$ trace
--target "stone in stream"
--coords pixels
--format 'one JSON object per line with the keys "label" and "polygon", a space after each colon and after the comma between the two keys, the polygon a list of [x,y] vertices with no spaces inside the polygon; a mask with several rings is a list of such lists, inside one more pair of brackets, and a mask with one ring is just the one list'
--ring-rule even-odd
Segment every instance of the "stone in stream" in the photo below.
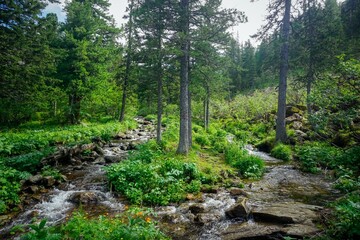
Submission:
{"label": "stone in stream", "polygon": [[190,206],[189,207],[189,211],[190,209],[191,213],[195,214],[202,213],[206,212],[207,210],[203,204],[194,204]]}
{"label": "stone in stream", "polygon": [[239,198],[235,205],[226,211],[225,213],[227,217],[227,218],[232,219],[239,218],[243,219],[247,219],[250,212],[250,211],[246,204],[247,200],[247,198]]}
{"label": "stone in stream", "polygon": [[43,185],[48,188],[54,186],[56,183],[56,181],[54,177],[50,176],[45,176],[43,179]]}
{"label": "stone in stream", "polygon": [[315,235],[320,231],[315,226],[311,226],[303,224],[292,224],[284,226],[282,225],[272,225],[261,223],[246,222],[242,223],[238,223],[232,224],[226,229],[221,233],[221,239],[224,240],[252,239],[284,239],[285,236],[290,236],[297,239],[299,238],[310,237]]}
{"label": "stone in stream", "polygon": [[230,190],[230,194],[233,196],[240,196],[238,195],[242,196],[249,197],[249,194],[247,193],[243,190],[239,188],[231,188]]}
{"label": "stone in stream", "polygon": [[295,203],[286,202],[284,203],[275,203],[258,207],[254,207],[252,211],[253,216],[255,221],[262,222],[274,223],[283,224],[301,224],[306,223],[307,225],[311,225],[318,220],[318,216],[317,212],[322,209],[322,207],[300,203],[294,202]]}
{"label": "stone in stream", "polygon": [[200,213],[196,215],[194,221],[199,224],[202,225],[204,225],[208,223],[219,221],[221,218],[221,214],[219,213]]}
{"label": "stone in stream", "polygon": [[36,175],[30,176],[27,182],[29,182],[31,184],[37,184],[41,182],[43,178],[42,175],[38,174]]}
{"label": "stone in stream", "polygon": [[76,204],[96,204],[104,200],[104,196],[100,196],[100,195],[93,192],[87,191],[85,192],[76,192],[71,195],[70,196],[68,200],[69,201]]}

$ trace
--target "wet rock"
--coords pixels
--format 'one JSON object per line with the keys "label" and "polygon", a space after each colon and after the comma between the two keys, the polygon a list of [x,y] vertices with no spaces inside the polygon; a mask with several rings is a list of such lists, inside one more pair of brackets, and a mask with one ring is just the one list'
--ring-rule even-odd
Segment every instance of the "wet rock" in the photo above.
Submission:
{"label": "wet rock", "polygon": [[96,158],[96,160],[94,162],[94,164],[102,165],[106,163],[104,157],[100,157]]}
{"label": "wet rock", "polygon": [[264,222],[284,224],[292,224],[294,223],[299,224],[307,222],[309,223],[314,222],[318,219],[317,212],[322,209],[321,207],[299,203],[293,202],[295,203],[290,203],[284,202],[286,203],[275,203],[270,205],[266,205],[259,207],[255,207],[252,212],[255,221]]}
{"label": "wet rock", "polygon": [[83,165],[80,165],[76,166],[72,169],[77,170],[83,170],[84,168],[84,166]]}
{"label": "wet rock", "polygon": [[189,206],[189,210],[194,214],[203,213],[207,211],[204,205],[200,204],[196,204]]}
{"label": "wet rock", "polygon": [[214,186],[210,186],[206,187],[202,187],[201,189],[201,192],[206,193],[208,193],[217,194],[219,191],[218,187]]}
{"label": "wet rock", "polygon": [[106,163],[113,163],[118,162],[122,160],[122,156],[116,155],[107,155],[103,157],[105,158],[104,159]]}
{"label": "wet rock", "polygon": [[173,214],[168,214],[163,217],[163,219],[171,223],[175,223],[174,224],[186,222],[188,221],[185,217],[185,216],[179,213],[171,213]]}
{"label": "wet rock", "polygon": [[43,182],[44,186],[49,188],[50,187],[54,186],[56,183],[56,181],[54,177],[50,176],[46,176],[43,178]]}
{"label": "wet rock", "polygon": [[35,185],[31,185],[33,186],[29,186],[26,190],[27,190],[27,192],[35,194],[39,192],[40,190],[41,189],[37,186]]}
{"label": "wet rock", "polygon": [[218,221],[222,218],[221,217],[220,213],[200,213],[198,214],[197,214],[194,220],[197,224],[198,223],[202,225],[206,225],[205,224],[213,222]]}
{"label": "wet rock", "polygon": [[250,211],[246,204],[247,200],[247,198],[239,198],[235,205],[229,209],[225,211],[227,218],[232,219],[239,218],[243,219],[247,219],[250,212]]}
{"label": "wet rock", "polygon": [[[245,222],[244,223],[232,224],[224,231],[221,234],[221,239],[224,240],[228,240],[249,239],[282,239],[281,234],[281,226],[273,225],[271,226],[262,224]],[[277,235],[280,238],[276,238]]]}
{"label": "wet rock", "polygon": [[0,226],[4,225],[10,222],[12,218],[11,219],[11,215],[0,215]]}
{"label": "wet rock", "polygon": [[321,231],[314,225],[298,224],[291,224],[284,228],[283,227],[283,231],[287,234],[285,235],[290,235],[294,237],[309,237],[317,235],[315,234]]}
{"label": "wet rock", "polygon": [[29,178],[28,181],[30,184],[39,184],[42,180],[43,179],[42,175],[38,174],[36,175],[34,175]]}
{"label": "wet rock", "polygon": [[148,136],[148,133],[144,132],[140,132],[139,131],[138,136]]}
{"label": "wet rock", "polygon": [[76,204],[96,204],[105,199],[104,198],[104,197],[97,194],[93,192],[75,192],[69,197],[68,201],[69,201]]}
{"label": "wet rock", "polygon": [[117,139],[126,139],[126,135],[122,133],[117,134],[114,138]]}
{"label": "wet rock", "polygon": [[243,196],[247,197],[250,195],[243,190],[239,188],[231,188],[230,190],[230,194],[233,196]]}

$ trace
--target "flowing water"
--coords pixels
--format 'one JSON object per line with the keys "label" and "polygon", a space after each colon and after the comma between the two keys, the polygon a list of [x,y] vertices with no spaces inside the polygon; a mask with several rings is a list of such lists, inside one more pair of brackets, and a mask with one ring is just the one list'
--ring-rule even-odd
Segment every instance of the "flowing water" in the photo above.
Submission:
{"label": "flowing water", "polygon": [[[63,223],[75,209],[79,208],[79,201],[84,206],[83,210],[94,216],[106,213],[115,214],[124,210],[125,200],[109,192],[106,180],[104,166],[105,162],[84,162],[81,166],[66,166],[61,171],[68,178],[67,182],[48,192],[41,195],[41,201],[34,205],[30,206],[15,218],[11,223],[0,230],[0,235],[6,236],[10,228],[18,224],[29,224],[32,218],[42,219],[46,218],[48,226]],[[198,198],[190,200],[178,205],[154,208],[158,216],[159,226],[174,239],[191,239],[208,240],[231,239],[243,239],[236,234],[240,231],[250,231],[250,237],[259,228],[272,228],[257,223],[251,216],[247,219],[227,219],[225,211],[235,205],[238,197],[233,195],[226,189],[218,189],[217,193],[204,193]],[[331,183],[320,176],[311,175],[302,173],[291,165],[271,157],[267,153],[258,152],[250,146],[245,146],[249,153],[257,156],[263,159],[267,165],[266,171],[262,179],[258,181],[248,181],[244,190],[248,195],[247,207],[252,208],[275,203],[297,203],[312,204],[322,206],[337,194],[331,189]],[[139,129],[127,133],[126,139],[113,142],[104,147],[105,159],[109,159],[126,156],[125,145],[144,142],[154,136],[154,127],[150,125],[144,125],[144,120],[138,119]]]}

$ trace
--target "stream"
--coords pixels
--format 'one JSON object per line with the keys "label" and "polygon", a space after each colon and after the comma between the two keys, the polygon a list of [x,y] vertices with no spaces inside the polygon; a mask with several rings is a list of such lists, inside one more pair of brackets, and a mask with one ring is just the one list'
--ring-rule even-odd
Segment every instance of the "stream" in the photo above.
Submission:
{"label": "stream", "polygon": [[[266,163],[266,171],[262,179],[257,181],[246,181],[245,188],[220,188],[208,193],[203,193],[198,197],[191,198],[180,204],[154,208],[160,228],[173,239],[224,240],[247,239],[281,239],[285,236],[289,236],[299,239],[317,234],[320,230],[315,226],[320,220],[320,214],[326,204],[336,198],[338,194],[332,187],[332,182],[320,175],[304,174],[292,165],[271,157],[267,153],[259,152],[250,146],[245,146],[249,153],[262,158]],[[32,204],[28,204],[22,211],[0,230],[0,238],[10,239],[9,230],[14,226],[21,224],[29,224],[33,218],[42,219],[47,218],[47,225],[54,225],[65,222],[68,217],[81,205],[83,210],[92,216],[104,214],[114,215],[125,210],[126,199],[109,192],[105,175],[104,166],[120,160],[126,158],[128,150],[133,148],[136,144],[143,143],[155,136],[155,126],[141,118],[137,118],[138,128],[127,132],[103,147],[103,156],[97,157],[95,161],[84,161],[79,164],[64,166],[60,168],[62,174],[66,176],[67,181],[40,194],[34,194],[33,198],[39,200]]]}

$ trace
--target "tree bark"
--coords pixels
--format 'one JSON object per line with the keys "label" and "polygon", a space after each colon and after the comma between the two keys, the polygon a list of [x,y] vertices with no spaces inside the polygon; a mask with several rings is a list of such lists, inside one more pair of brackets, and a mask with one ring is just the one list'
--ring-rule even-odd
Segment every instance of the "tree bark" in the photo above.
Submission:
{"label": "tree bark", "polygon": [[276,125],[276,142],[286,142],[287,138],[286,129],[286,123],[285,119],[286,115],[286,98],[287,80],[289,49],[290,20],[291,0],[285,0],[285,10],[282,27],[282,41],[280,65],[279,93],[278,94],[278,107]]}
{"label": "tree bark", "polygon": [[127,54],[126,61],[126,65],[124,81],[123,87],[122,102],[119,120],[121,122],[124,120],[125,114],[127,95],[127,93],[129,81],[130,71],[131,66],[132,40],[132,33],[133,23],[132,18],[133,10],[133,0],[131,0],[131,1],[129,5],[129,22],[128,41]]}
{"label": "tree bark", "polygon": [[75,93],[69,95],[69,106],[70,110],[69,115],[69,119],[71,124],[78,124],[80,121],[81,103],[81,97],[80,97]]}
{"label": "tree bark", "polygon": [[[162,47],[162,30],[159,26],[158,31],[158,47],[158,57],[157,72],[158,76],[157,77],[158,79],[157,84],[158,82],[157,89],[158,98],[157,101],[157,142],[160,143],[162,139],[161,133],[162,119],[162,110],[163,112],[162,105],[163,100],[162,97],[162,90],[163,86],[162,79],[162,53],[161,55]],[[161,18],[161,9],[159,9],[159,18]]]}
{"label": "tree bark", "polygon": [[206,93],[204,103],[204,127],[207,132],[209,125],[209,104],[210,94],[210,90],[208,85],[206,85]]}
{"label": "tree bark", "polygon": [[180,27],[181,25],[180,34],[182,39],[181,46],[181,51],[182,53],[180,61],[180,122],[179,139],[179,143],[177,153],[182,154],[187,154],[189,151],[189,98],[188,100],[189,92],[188,87],[189,81],[188,77],[189,77],[189,41],[188,37],[189,33],[189,0],[181,0],[180,6],[181,8],[181,12]]}

